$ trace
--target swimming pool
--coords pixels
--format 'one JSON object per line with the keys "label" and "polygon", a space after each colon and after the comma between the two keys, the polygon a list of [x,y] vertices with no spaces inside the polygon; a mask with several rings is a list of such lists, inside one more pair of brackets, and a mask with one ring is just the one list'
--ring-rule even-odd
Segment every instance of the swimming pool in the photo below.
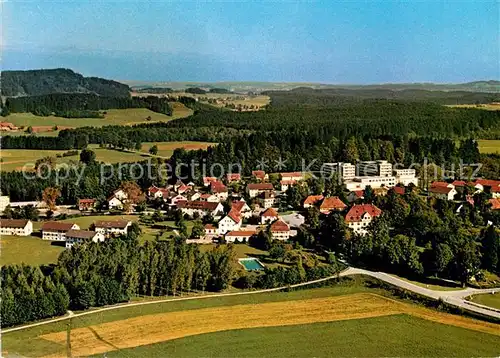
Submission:
{"label": "swimming pool", "polygon": [[258,259],[254,258],[244,258],[238,260],[240,264],[244,266],[244,268],[248,271],[262,270],[265,268],[264,266]]}

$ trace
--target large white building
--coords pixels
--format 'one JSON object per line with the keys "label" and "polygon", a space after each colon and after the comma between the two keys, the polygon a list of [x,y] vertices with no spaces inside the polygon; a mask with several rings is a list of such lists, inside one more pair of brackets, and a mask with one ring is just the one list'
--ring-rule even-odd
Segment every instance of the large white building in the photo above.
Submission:
{"label": "large white building", "polygon": [[396,179],[397,184],[401,184],[405,186],[412,184],[416,186],[418,186],[418,179],[416,175],[416,170],[414,169],[395,169],[393,172]]}
{"label": "large white building", "polygon": [[95,231],[102,234],[106,236],[109,235],[125,235],[128,233],[128,229],[132,223],[131,221],[123,220],[113,220],[111,221],[96,221],[93,226]]}
{"label": "large white building", "polygon": [[361,234],[365,234],[369,225],[373,220],[375,218],[381,215],[382,211],[377,207],[371,204],[363,204],[359,205],[354,205],[349,211],[346,215],[345,220],[346,224],[356,233]]}
{"label": "large white building", "polygon": [[356,177],[353,179],[344,183],[347,190],[351,191],[364,190],[368,186],[375,188],[386,187],[388,188],[396,186],[396,178],[393,176],[364,176],[362,177]]}
{"label": "large white building", "polygon": [[10,205],[10,197],[8,196],[0,196],[0,213],[4,213],[3,212],[8,205]]}
{"label": "large white building", "polygon": [[25,236],[29,236],[33,230],[33,226],[31,220],[17,219],[19,220],[13,219],[0,219],[0,235],[8,235]]}
{"label": "large white building", "polygon": [[43,224],[42,229],[42,240],[61,241],[66,241],[66,233],[71,230],[78,230],[81,228],[77,224],[71,223],[52,221]]}
{"label": "large white building", "polygon": [[363,176],[392,176],[392,164],[385,160],[377,160],[375,161],[360,161],[357,165],[358,172],[357,175],[362,177]]}
{"label": "large white building", "polygon": [[344,180],[349,180],[354,178],[356,174],[356,166],[350,163],[344,163],[341,162],[337,163],[324,163],[321,169],[322,171],[325,175],[329,175],[333,173],[338,173],[340,177]]}
{"label": "large white building", "polygon": [[99,232],[94,231],[82,230],[71,230],[66,233],[66,239],[65,248],[71,248],[74,244],[85,242],[83,241],[104,242],[105,238],[104,234]]}
{"label": "large white building", "polygon": [[239,212],[235,210],[231,210],[226,216],[219,221],[218,226],[218,234],[224,235],[225,234],[230,231],[232,231],[239,230],[241,226],[242,222],[241,216],[240,216]]}

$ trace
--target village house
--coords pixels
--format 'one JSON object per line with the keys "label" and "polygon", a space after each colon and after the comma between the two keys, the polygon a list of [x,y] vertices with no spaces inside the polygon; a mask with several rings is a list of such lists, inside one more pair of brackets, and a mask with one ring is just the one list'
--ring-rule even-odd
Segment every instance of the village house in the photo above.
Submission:
{"label": "village house", "polygon": [[199,198],[200,201],[213,202],[220,202],[220,200],[216,195],[208,193],[204,194],[201,194]]}
{"label": "village house", "polygon": [[268,180],[268,174],[264,173],[266,172],[262,170],[254,170],[256,171],[252,171],[252,176],[256,179],[260,181],[263,181]]}
{"label": "village house", "polygon": [[66,234],[66,240],[65,247],[70,249],[73,245],[81,243],[85,241],[102,242],[104,241],[105,237],[103,234],[95,231],[81,230],[69,230]]}
{"label": "village house", "polygon": [[303,173],[299,172],[290,172],[288,173],[280,173],[281,179],[283,181],[300,181],[304,180],[304,176]]}
{"label": "village house", "polygon": [[443,186],[437,185],[439,186],[431,186],[429,189],[429,194],[433,197],[444,200],[453,200],[455,196],[457,193],[456,189],[452,186]]}
{"label": "village house", "polygon": [[348,206],[340,200],[339,197],[335,196],[333,197],[328,197],[324,198],[324,199],[320,206],[320,212],[323,214],[328,214],[333,211],[342,211]]}
{"label": "village house", "polygon": [[252,215],[252,210],[244,200],[241,200],[237,201],[233,201],[231,204],[231,210],[235,210],[244,218],[250,218]]}
{"label": "village house", "polygon": [[382,211],[377,207],[371,204],[361,204],[352,206],[346,215],[345,220],[346,224],[356,233],[361,234],[365,234],[368,226],[373,220],[375,218],[381,215]]}
{"label": "village house", "polygon": [[178,189],[185,186],[187,187],[179,178],[173,186],[174,191],[178,192]]}
{"label": "village house", "polygon": [[230,173],[226,175],[226,179],[228,183],[235,182],[237,182],[241,180],[241,174],[237,173]]}
{"label": "village house", "polygon": [[241,242],[248,242],[252,236],[256,235],[256,231],[248,230],[239,230],[235,231],[231,231],[225,234],[225,241],[229,243],[236,242],[236,241]]}
{"label": "village house", "polygon": [[182,195],[187,198],[185,199],[189,201],[200,200],[202,194],[196,191],[191,189],[191,190]]}
{"label": "village house", "polygon": [[264,208],[265,209],[275,206],[275,204],[277,201],[276,195],[274,191],[266,191],[264,192],[259,194],[257,199],[260,206]]}
{"label": "village house", "polygon": [[349,192],[349,194],[347,196],[347,200],[350,204],[351,203],[355,202],[364,198],[364,190],[356,190]]}
{"label": "village house", "polygon": [[219,201],[223,201],[227,200],[228,196],[228,190],[226,186],[221,182],[217,181],[213,182],[212,181],[210,185],[211,189],[211,193],[219,198]]}
{"label": "village house", "polygon": [[373,188],[388,187],[388,188],[396,186],[396,178],[393,176],[359,176],[345,182],[346,189],[350,191],[365,190],[368,185]]}
{"label": "village house", "polygon": [[396,179],[396,183],[405,186],[412,184],[415,186],[418,186],[418,178],[416,175],[416,170],[414,169],[395,169],[394,171],[394,175]]}
{"label": "village house", "polygon": [[226,216],[219,221],[218,226],[218,233],[222,235],[223,235],[230,231],[239,230],[241,226],[242,222],[242,219],[239,213],[235,210],[231,210]]}
{"label": "village house", "polygon": [[205,230],[205,237],[208,237],[212,238],[216,236],[217,236],[218,232],[217,228],[212,224],[207,224],[204,226]]}
{"label": "village house", "polygon": [[218,202],[191,201],[181,202],[183,201],[177,203],[177,208],[179,208],[183,214],[188,216],[193,217],[196,212],[201,218],[207,215],[210,215],[215,218],[220,216],[224,213],[224,208],[222,204]]}
{"label": "village house", "polygon": [[289,226],[285,222],[281,220],[278,220],[271,224],[270,229],[271,234],[273,239],[281,240],[284,241],[289,240],[290,236],[290,230]]}
{"label": "village house", "polygon": [[265,224],[273,222],[279,219],[279,216],[277,212],[274,208],[267,208],[261,215],[261,224]]}
{"label": "village house", "polygon": [[203,185],[206,187],[210,186],[212,182],[216,182],[217,180],[217,178],[215,177],[203,177]]}
{"label": "village house", "polygon": [[111,209],[122,210],[124,206],[122,200],[121,200],[114,196],[110,196],[112,197],[108,198],[108,208]]}
{"label": "village house", "polygon": [[78,230],[81,228],[77,224],[73,223],[60,222],[54,221],[50,221],[43,224],[41,231],[42,231],[42,240],[61,241],[66,241],[66,233],[71,230]]}
{"label": "village house", "polygon": [[96,199],[79,199],[78,202],[78,207],[80,211],[90,211],[95,208],[96,204]]}
{"label": "village house", "polygon": [[0,235],[28,236],[32,234],[33,230],[33,225],[30,220],[20,219],[0,219]]}
{"label": "village house", "polygon": [[500,199],[496,198],[489,199],[489,204],[491,204],[491,210],[500,210]]}
{"label": "village house", "polygon": [[122,220],[112,220],[108,221],[98,220],[93,225],[95,231],[102,234],[106,236],[113,235],[126,235],[128,232],[128,228],[132,225],[132,221]]}
{"label": "village house", "polygon": [[289,188],[294,186],[297,185],[297,181],[295,180],[281,180],[280,183],[280,190],[283,191],[287,191]]}
{"label": "village house", "polygon": [[188,199],[184,196],[179,194],[175,195],[174,193],[169,199],[170,204],[176,206],[178,202],[183,201],[187,201]]}
{"label": "village house", "polygon": [[405,194],[405,187],[397,186],[393,187],[392,189],[396,194],[403,195]]}
{"label": "village house", "polygon": [[310,208],[318,203],[325,198],[324,197],[323,195],[309,195],[305,200],[303,204],[304,209]]}
{"label": "village house", "polygon": [[270,183],[258,183],[256,184],[248,184],[246,189],[248,194],[250,198],[253,198],[266,191],[273,191],[274,189],[273,185]]}
{"label": "village house", "polygon": [[168,198],[170,195],[170,191],[166,188],[159,188],[155,186],[151,186],[153,187],[148,188],[148,197],[153,198],[151,199],[162,198]]}
{"label": "village house", "polygon": [[187,191],[191,189],[192,188],[184,184],[181,184],[183,185],[177,187],[174,191],[178,193],[179,194],[183,194],[187,192]]}

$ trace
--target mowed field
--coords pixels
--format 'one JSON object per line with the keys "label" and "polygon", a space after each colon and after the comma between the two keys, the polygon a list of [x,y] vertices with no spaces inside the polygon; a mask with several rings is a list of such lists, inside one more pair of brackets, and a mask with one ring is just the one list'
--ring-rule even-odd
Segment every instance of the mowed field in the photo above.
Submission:
{"label": "mowed field", "polygon": [[448,105],[448,107],[463,108],[472,108],[488,110],[500,110],[500,103],[492,103],[488,104],[466,104],[452,105]]}
{"label": "mowed field", "polygon": [[500,293],[495,293],[497,294],[487,294],[475,295],[470,298],[470,301],[480,304],[498,309],[500,309]]}
{"label": "mowed field", "polygon": [[[52,126],[62,127],[58,129],[92,126],[99,127],[109,125],[132,125],[144,123],[149,123],[165,121],[169,121],[173,119],[186,117],[192,114],[192,110],[177,102],[172,103],[173,109],[173,115],[169,116],[148,110],[144,108],[114,109],[106,110],[105,118],[67,118],[51,116],[46,117],[36,116],[30,113],[13,113],[2,120],[20,126],[28,127],[32,126],[35,132],[52,132]],[[149,121],[145,118],[151,117]],[[23,131],[17,134],[24,134]],[[47,133],[43,133],[45,136]]]}
{"label": "mowed field", "polygon": [[[356,284],[350,284],[298,291],[208,298],[129,307],[71,318],[71,352],[72,356],[103,355],[120,357],[143,356],[497,356],[500,352],[500,331],[498,325],[440,312],[386,297],[383,291]],[[3,334],[3,354],[59,357],[66,356],[67,334],[65,321]]]}
{"label": "mowed field", "polygon": [[479,139],[481,140],[477,140],[480,153],[486,153],[484,154],[493,153],[500,153],[500,140],[485,140]]}
{"label": "mowed field", "polygon": [[[136,162],[145,160],[151,156],[148,151],[153,145],[157,145],[159,150],[157,156],[169,158],[177,148],[183,148],[187,150],[192,150],[205,149],[210,146],[216,145],[216,143],[185,141],[171,142],[145,143],[144,142],[140,152],[124,151],[106,148],[101,148],[95,144],[88,145],[88,148],[94,151],[96,155],[96,160],[102,162],[110,164],[119,163]],[[36,161],[38,159],[48,156],[55,157],[57,165],[67,164],[73,161],[79,162],[79,155],[58,158],[57,155],[62,155],[67,150],[37,150],[15,149],[3,149],[0,153],[1,162],[0,163],[0,170],[4,171],[23,170],[24,165],[27,170],[33,169]]]}

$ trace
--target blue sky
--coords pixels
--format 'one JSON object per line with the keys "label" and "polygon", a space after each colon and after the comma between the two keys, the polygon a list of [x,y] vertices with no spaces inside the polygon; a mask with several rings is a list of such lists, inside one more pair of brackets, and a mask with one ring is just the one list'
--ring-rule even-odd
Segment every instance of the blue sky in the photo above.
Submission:
{"label": "blue sky", "polygon": [[495,1],[447,1],[443,2],[347,1],[258,1],[254,0],[225,2],[207,1],[28,1],[3,0],[2,69],[22,69],[67,67],[84,74],[118,79],[160,81],[268,81],[342,83],[429,82],[462,82],[483,79],[500,79],[500,35],[499,3]]}

